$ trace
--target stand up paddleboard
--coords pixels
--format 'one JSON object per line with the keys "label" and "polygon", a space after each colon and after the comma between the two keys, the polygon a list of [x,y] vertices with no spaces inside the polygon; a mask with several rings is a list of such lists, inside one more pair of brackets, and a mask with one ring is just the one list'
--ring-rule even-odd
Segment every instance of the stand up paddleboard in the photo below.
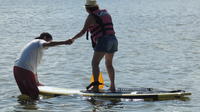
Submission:
{"label": "stand up paddleboard", "polygon": [[172,90],[174,91],[161,90],[150,88],[117,88],[116,92],[115,93],[109,92],[111,91],[102,90],[101,89],[99,93],[95,93],[88,91],[84,90],[72,89],[62,88],[47,86],[39,86],[39,91],[41,95],[56,96],[63,95],[67,95],[72,96],[77,95],[87,97],[91,97],[108,98],[121,98],[138,99],[144,99],[161,100],[166,100],[173,99],[182,98],[188,95],[192,95],[190,94],[192,93],[186,92],[183,90]]}

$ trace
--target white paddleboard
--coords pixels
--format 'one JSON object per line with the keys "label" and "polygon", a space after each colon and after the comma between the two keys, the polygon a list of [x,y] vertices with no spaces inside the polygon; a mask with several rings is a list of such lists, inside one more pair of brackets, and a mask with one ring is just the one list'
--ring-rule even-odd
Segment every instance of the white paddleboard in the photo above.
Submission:
{"label": "white paddleboard", "polygon": [[53,96],[66,95],[76,95],[89,97],[93,97],[110,98],[122,98],[139,99],[149,99],[160,100],[164,100],[185,97],[183,96],[191,95],[191,93],[183,91],[183,90],[168,91],[160,90],[149,88],[119,88],[113,93],[109,91],[104,90],[100,90],[100,92],[99,93],[95,93],[84,90],[74,89],[61,88],[57,87],[47,86],[38,86],[40,94],[45,95]]}

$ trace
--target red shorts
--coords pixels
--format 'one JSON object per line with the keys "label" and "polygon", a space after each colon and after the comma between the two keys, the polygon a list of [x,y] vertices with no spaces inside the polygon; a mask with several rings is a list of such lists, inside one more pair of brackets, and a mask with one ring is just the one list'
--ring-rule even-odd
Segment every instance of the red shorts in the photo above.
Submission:
{"label": "red shorts", "polygon": [[15,65],[13,69],[15,79],[20,90],[22,94],[24,94],[30,96],[31,98],[38,99],[39,93],[39,92],[36,81],[35,76],[33,72],[16,66]]}

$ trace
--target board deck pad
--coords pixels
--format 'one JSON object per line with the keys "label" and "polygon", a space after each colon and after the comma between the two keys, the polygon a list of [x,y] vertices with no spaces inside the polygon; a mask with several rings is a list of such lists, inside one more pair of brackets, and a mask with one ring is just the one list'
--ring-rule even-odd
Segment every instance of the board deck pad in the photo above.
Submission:
{"label": "board deck pad", "polygon": [[90,91],[85,90],[73,89],[61,88],[49,86],[39,86],[38,89],[39,87],[40,94],[45,95],[57,96],[60,95],[76,95],[88,97],[93,97],[110,98],[122,98],[139,99],[146,99],[163,100],[178,98],[184,97],[188,95],[190,95],[192,94],[183,90],[173,90],[171,91],[167,90],[163,90],[151,88],[118,88],[117,87],[116,92],[112,92],[108,90],[100,90],[99,93],[95,93]]}

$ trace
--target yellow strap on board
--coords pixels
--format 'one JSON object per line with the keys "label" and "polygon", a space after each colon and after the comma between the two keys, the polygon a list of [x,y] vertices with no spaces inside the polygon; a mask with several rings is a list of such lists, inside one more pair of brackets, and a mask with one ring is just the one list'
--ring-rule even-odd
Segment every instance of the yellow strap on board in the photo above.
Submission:
{"label": "yellow strap on board", "polygon": [[[102,72],[99,73],[99,78],[98,79],[99,83],[102,83],[102,85],[98,85],[100,86],[97,88],[102,89],[104,88],[104,80],[102,74]],[[94,78],[92,74],[90,81],[90,83],[94,82]]]}

